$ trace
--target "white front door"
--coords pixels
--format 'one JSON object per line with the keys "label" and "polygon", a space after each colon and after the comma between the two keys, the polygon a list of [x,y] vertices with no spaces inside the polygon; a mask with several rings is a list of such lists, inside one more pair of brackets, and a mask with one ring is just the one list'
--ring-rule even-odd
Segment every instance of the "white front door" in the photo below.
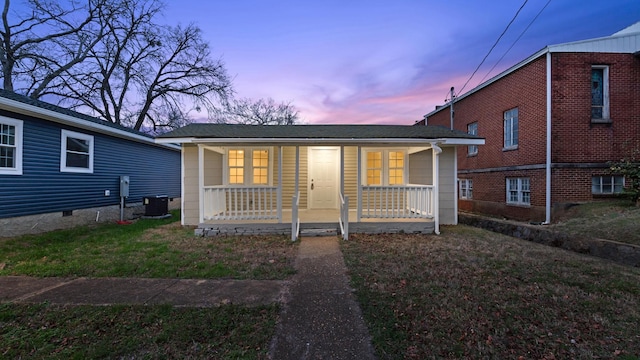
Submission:
{"label": "white front door", "polygon": [[338,209],[339,170],[339,148],[327,147],[319,147],[315,148],[311,147],[309,151],[308,175],[309,206],[310,209]]}

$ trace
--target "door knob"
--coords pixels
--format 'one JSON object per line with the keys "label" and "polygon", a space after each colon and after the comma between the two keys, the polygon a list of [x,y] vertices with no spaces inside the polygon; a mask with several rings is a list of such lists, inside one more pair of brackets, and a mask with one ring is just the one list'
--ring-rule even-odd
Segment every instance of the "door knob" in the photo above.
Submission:
{"label": "door knob", "polygon": [[311,189],[312,191],[314,189],[314,185],[313,180],[312,178]]}

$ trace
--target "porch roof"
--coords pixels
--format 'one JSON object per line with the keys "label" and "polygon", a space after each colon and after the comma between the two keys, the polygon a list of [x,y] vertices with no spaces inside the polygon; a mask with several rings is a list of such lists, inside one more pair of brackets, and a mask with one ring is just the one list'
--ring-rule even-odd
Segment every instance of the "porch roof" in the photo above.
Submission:
{"label": "porch roof", "polygon": [[437,142],[443,144],[466,145],[484,145],[484,138],[439,126],[378,125],[253,125],[231,124],[213,124],[193,123],[157,137],[156,141],[163,143],[172,142],[176,143],[219,142],[231,141],[240,142],[307,143],[350,143],[355,142],[364,143],[371,142],[380,143],[389,142],[396,143],[406,141],[413,143],[420,143]]}

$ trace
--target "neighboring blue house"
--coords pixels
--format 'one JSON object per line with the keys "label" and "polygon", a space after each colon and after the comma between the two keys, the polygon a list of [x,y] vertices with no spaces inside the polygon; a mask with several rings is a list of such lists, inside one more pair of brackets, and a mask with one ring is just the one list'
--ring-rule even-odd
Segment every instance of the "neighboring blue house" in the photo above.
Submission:
{"label": "neighboring blue house", "polygon": [[0,90],[0,237],[70,226],[89,221],[118,220],[120,213],[120,176],[128,176],[130,181],[129,195],[126,199],[128,218],[145,211],[143,207],[134,210],[133,205],[141,205],[144,197],[166,195],[171,205],[178,206],[181,191],[180,172],[180,148],[175,145],[155,145],[153,137],[118,125],[7,91]]}

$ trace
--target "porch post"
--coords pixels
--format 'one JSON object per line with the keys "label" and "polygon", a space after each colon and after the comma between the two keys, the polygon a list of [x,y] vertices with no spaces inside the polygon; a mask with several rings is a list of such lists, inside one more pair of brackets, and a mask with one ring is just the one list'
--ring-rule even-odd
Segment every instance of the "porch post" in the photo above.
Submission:
{"label": "porch post", "polygon": [[204,147],[200,144],[198,144],[198,185],[199,191],[198,189],[199,197],[199,224],[204,223],[204,167]]}
{"label": "porch post", "polygon": [[282,185],[283,151],[283,146],[279,146],[278,163],[278,176],[277,199],[277,211],[278,223],[282,223]]}
{"label": "porch post", "polygon": [[443,151],[436,143],[431,143],[432,151],[432,163],[433,185],[433,202],[434,210],[433,208],[434,218],[434,233],[438,235],[440,234],[439,227],[439,163],[439,154]]}
{"label": "porch post", "polygon": [[362,193],[361,170],[361,146],[358,146],[357,149],[357,202],[357,215],[356,222],[360,222],[361,221],[362,209]]}
{"label": "porch post", "polygon": [[345,171],[344,156],[344,145],[341,145],[340,150],[340,174],[341,178],[340,188],[340,192],[344,197],[344,175]]}
{"label": "porch post", "polygon": [[295,186],[294,195],[298,197],[299,185],[299,147],[300,146],[296,145],[295,150]]}

